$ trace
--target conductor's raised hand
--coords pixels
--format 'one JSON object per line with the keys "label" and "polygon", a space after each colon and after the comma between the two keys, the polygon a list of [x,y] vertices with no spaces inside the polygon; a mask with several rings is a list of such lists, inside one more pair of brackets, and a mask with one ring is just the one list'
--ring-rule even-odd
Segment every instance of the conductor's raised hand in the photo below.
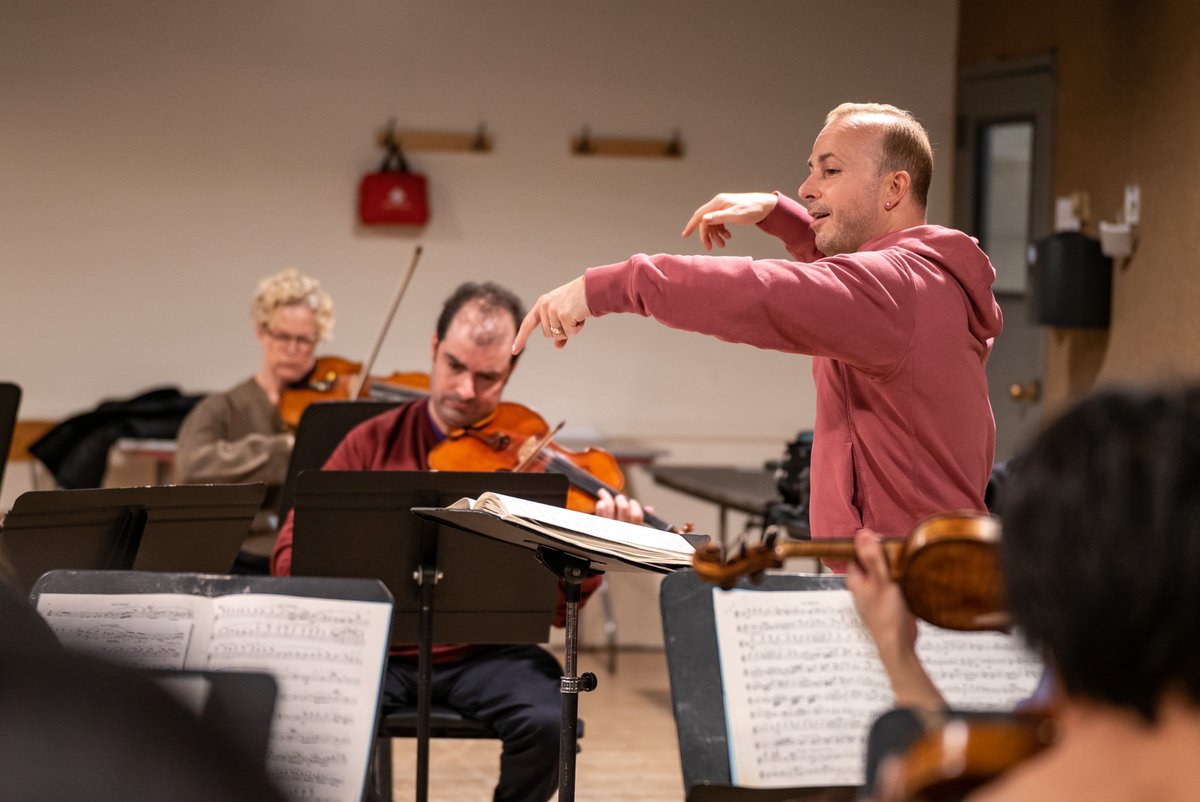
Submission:
{"label": "conductor's raised hand", "polygon": [[578,334],[591,313],[587,305],[584,277],[580,277],[539,297],[524,319],[514,341],[512,352],[515,356],[520,353],[535,330],[540,328],[545,337],[554,340],[555,347],[560,348],[565,346],[569,338]]}
{"label": "conductor's raised hand", "polygon": [[698,228],[700,239],[706,250],[711,250],[714,243],[722,249],[731,236],[727,224],[753,225],[759,223],[773,211],[779,199],[774,193],[720,193],[695,211],[685,226],[682,233],[685,238]]}

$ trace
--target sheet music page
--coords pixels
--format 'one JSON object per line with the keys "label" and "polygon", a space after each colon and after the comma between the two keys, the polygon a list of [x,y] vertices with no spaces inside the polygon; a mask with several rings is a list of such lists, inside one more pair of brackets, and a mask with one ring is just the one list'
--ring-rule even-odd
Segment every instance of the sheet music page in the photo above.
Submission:
{"label": "sheet music page", "polygon": [[694,550],[690,543],[681,536],[672,532],[664,532],[651,527],[606,518],[496,493],[482,494],[475,507],[496,513],[498,509],[486,503],[488,498],[498,500],[503,511],[510,515],[549,525],[555,528],[632,548],[635,552],[653,556],[673,556],[689,564]]}
{"label": "sheet music page", "polygon": [[362,795],[371,748],[391,610],[388,604],[264,594],[236,594],[212,598],[183,594],[41,594],[37,608],[66,647],[139,668],[269,672],[276,678],[278,694],[270,738],[267,771],[290,800],[320,802],[358,802]]}
{"label": "sheet music page", "polygon": [[[781,591],[714,590],[714,610],[729,737],[732,782],[739,785],[787,787],[859,785],[863,784],[866,734],[873,719],[893,706],[893,694],[870,637],[859,621],[848,590]],[[917,648],[931,675],[952,706],[1006,709],[1031,693],[1041,673],[1041,663],[1026,652],[1016,638],[999,633],[959,633],[922,625]]]}
{"label": "sheet music page", "polygon": [[386,652],[391,606],[378,603],[253,594],[222,596],[215,600],[208,670],[267,671],[274,675],[279,687],[267,761],[268,774],[290,799],[317,802],[356,802],[361,798],[374,734],[381,670]]}
{"label": "sheet music page", "polygon": [[173,594],[41,594],[37,608],[66,648],[137,668],[180,670],[202,666],[207,628],[207,610],[211,602],[208,598]]}

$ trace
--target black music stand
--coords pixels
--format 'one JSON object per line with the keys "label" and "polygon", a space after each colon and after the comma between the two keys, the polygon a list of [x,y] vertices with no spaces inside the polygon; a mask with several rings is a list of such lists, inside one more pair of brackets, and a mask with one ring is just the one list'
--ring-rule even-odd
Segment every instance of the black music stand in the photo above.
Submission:
{"label": "black music stand", "polygon": [[[660,602],[671,691],[687,802],[780,802],[798,800],[849,802],[854,799],[856,790],[851,787],[807,788],[755,788],[731,785],[729,736],[727,726],[713,603],[713,585],[700,579],[690,570],[674,572],[661,583]],[[765,574],[759,582],[740,579],[736,587],[765,591],[788,590],[827,590],[845,588],[844,577],[831,575]]]}
{"label": "black music stand", "polygon": [[358,400],[315,402],[306,407],[297,426],[294,446],[289,459],[287,474],[279,498],[279,522],[283,522],[294,505],[295,491],[297,478],[302,471],[320,469],[348,432],[358,424],[396,407],[396,402]]}
{"label": "black music stand", "polygon": [[[560,749],[560,767],[559,802],[574,802],[578,712],[578,693],[594,690],[597,682],[595,675],[589,672],[577,676],[578,628],[578,610],[581,598],[581,585],[587,578],[611,571],[649,571],[669,574],[671,567],[625,560],[603,552],[559,541],[518,523],[503,520],[487,512],[465,509],[413,508],[413,514],[428,521],[441,523],[483,537],[483,543],[489,539],[534,550],[538,560],[563,583],[566,604],[565,668],[560,687],[563,703]],[[701,536],[688,536],[688,540],[694,544],[708,539]]]}
{"label": "black music stand", "polygon": [[[432,679],[432,643],[525,644],[547,642],[557,600],[557,584],[524,550],[487,542],[415,517],[409,512],[412,507],[444,506],[489,490],[558,506],[565,504],[568,482],[563,475],[492,472],[304,471],[296,481],[292,574],[379,578],[395,597],[390,639],[393,645],[418,644],[417,765],[417,801],[427,799]],[[503,581],[481,582],[480,577],[503,577]]]}
{"label": "black music stand", "polygon": [[265,496],[265,486],[261,483],[233,485],[192,485],[40,491],[30,491],[17,498],[0,531],[0,554],[9,560],[23,591],[28,592],[42,573],[54,569],[167,571],[227,574]]}

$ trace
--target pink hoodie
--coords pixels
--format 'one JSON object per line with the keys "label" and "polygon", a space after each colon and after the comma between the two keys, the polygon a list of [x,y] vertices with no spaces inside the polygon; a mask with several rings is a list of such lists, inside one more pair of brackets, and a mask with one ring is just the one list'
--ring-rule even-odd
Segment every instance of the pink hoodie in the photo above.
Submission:
{"label": "pink hoodie", "polygon": [[759,226],[783,241],[797,262],[709,256],[635,255],[627,261],[586,271],[587,304],[595,316],[626,311],[652,317],[669,326],[768,349],[812,355],[817,404],[812,461],[810,521],[814,537],[848,537],[864,525],[888,536],[905,536],[919,519],[936,512],[985,509],[983,495],[994,455],[995,429],[984,366],[994,338],[1002,330],[1002,316],[991,290],[995,269],[973,239],[961,232],[937,226],[919,226],[869,241],[853,254],[824,257],[815,249],[808,213],[796,202],[781,196],[778,206]]}

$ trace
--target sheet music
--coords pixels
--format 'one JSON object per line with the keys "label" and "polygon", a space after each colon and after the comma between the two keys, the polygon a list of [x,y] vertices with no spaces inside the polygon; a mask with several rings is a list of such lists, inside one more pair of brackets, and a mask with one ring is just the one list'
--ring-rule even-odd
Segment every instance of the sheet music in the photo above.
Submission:
{"label": "sheet music", "polygon": [[[739,785],[787,787],[862,785],[867,731],[873,719],[895,705],[891,689],[872,642],[858,618],[848,590],[783,591],[714,590],[714,610],[729,737],[732,782]],[[1014,637],[998,633],[958,633],[922,624],[917,649],[934,681],[952,706],[980,709],[1006,709],[1031,693],[1041,673],[1041,665]]]}
{"label": "sheet music", "polygon": [[[194,638],[198,606],[207,609],[210,599],[172,594],[105,595],[95,594],[42,594],[38,601],[38,611],[47,621],[65,647],[111,661],[143,669],[181,670],[194,666],[202,658],[206,627],[202,625],[199,639]],[[188,649],[198,642],[191,654]],[[208,617],[206,611],[198,617]]]}
{"label": "sheet music", "polygon": [[481,503],[486,495],[498,500],[501,508],[497,509],[482,505],[485,509],[539,522],[573,533],[642,550],[652,556],[662,552],[678,557],[689,563],[694,550],[687,540],[677,534],[613,519],[608,519],[576,511],[497,493],[489,493],[480,497]]}
{"label": "sheet music", "polygon": [[356,802],[360,797],[373,742],[380,673],[391,609],[385,604],[254,594],[222,596],[214,600],[213,628],[207,669],[217,671],[271,671],[279,687],[267,761],[268,774],[290,799],[335,802]]}
{"label": "sheet music", "polygon": [[263,594],[234,594],[215,598],[178,594],[42,594],[37,607],[67,647],[140,668],[163,668],[217,671],[255,671],[272,673],[279,688],[267,759],[268,774],[290,800],[319,802],[357,802],[361,797],[373,740],[381,670],[386,650],[390,608],[387,604]]}

